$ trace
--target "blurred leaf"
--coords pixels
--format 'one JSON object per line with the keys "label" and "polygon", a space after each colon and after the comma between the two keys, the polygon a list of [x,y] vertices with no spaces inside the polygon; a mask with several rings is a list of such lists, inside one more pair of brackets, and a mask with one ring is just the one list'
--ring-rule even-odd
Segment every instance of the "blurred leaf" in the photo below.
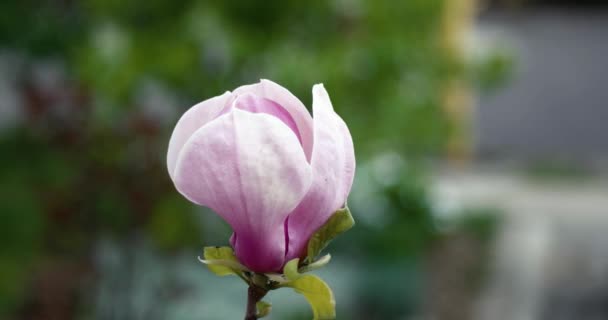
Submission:
{"label": "blurred leaf", "polygon": [[94,218],[100,224],[102,228],[121,233],[125,232],[128,228],[131,222],[131,217],[129,205],[129,197],[117,187],[105,186],[108,188],[97,189],[97,194],[94,195],[93,209],[95,213]]}
{"label": "blurred leaf", "polygon": [[479,242],[485,245],[490,245],[492,240],[495,236],[502,217],[500,208],[491,207],[474,207],[470,208],[465,208],[454,214],[454,218],[442,222],[447,228],[443,231],[452,232],[456,231],[465,232],[475,237],[476,237]]}
{"label": "blurred leaf", "polygon": [[329,243],[333,239],[340,234],[348,230],[354,226],[355,222],[350,212],[349,208],[346,205],[345,207],[336,211],[321,228],[314,233],[308,242],[307,253],[307,262],[312,263],[314,260]]}
{"label": "blurred leaf", "polygon": [[489,92],[493,91],[505,85],[512,75],[514,64],[514,60],[513,56],[506,52],[507,50],[503,49],[495,52],[486,57],[475,66],[473,70],[475,71],[478,84],[481,87],[482,91]]}
{"label": "blurred leaf", "polygon": [[43,242],[43,236],[45,219],[37,196],[28,178],[28,174],[13,166],[14,171],[3,173],[0,182],[0,193],[4,199],[0,203],[0,216],[2,220],[0,226],[0,317],[4,317],[5,312],[12,309],[21,299],[21,295],[25,293],[27,288],[25,282],[29,280],[36,258],[40,255]]}
{"label": "blurred leaf", "polygon": [[258,318],[262,318],[270,314],[270,313],[272,309],[272,304],[269,303],[265,301],[260,301],[256,303],[257,315]]}
{"label": "blurred leaf", "polygon": [[193,212],[191,204],[186,201],[177,193],[172,193],[162,198],[156,205],[148,223],[148,229],[153,239],[160,248],[167,249],[174,249],[197,246],[201,243],[202,232],[198,226],[199,225],[195,218],[195,212]]}

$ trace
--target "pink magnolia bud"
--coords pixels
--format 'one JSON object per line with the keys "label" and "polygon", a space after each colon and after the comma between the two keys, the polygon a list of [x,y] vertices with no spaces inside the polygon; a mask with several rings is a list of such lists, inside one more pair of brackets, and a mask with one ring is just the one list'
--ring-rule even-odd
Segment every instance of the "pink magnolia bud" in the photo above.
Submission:
{"label": "pink magnolia bud", "polygon": [[355,160],[352,138],[346,125],[334,111],[327,92],[321,83],[313,87],[313,119],[300,100],[283,87],[269,80],[262,80],[258,83],[240,87],[235,90],[199,103],[188,110],[177,123],[170,140],[167,158],[168,171],[178,191],[194,203],[209,207],[222,217],[234,230],[231,243],[240,262],[255,272],[278,272],[287,261],[305,255],[309,238],[338,209],[344,205],[352,185],[355,168]]}

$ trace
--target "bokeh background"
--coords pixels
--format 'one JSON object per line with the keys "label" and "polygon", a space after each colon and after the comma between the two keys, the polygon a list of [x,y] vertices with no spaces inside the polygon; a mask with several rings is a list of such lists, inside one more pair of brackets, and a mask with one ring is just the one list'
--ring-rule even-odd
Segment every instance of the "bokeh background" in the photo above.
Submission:
{"label": "bokeh background", "polygon": [[[335,291],[339,319],[608,319],[608,105],[608,11],[603,1],[514,0],[492,1],[456,0],[207,1],[119,0],[7,0],[0,2],[0,319],[240,319],[244,313],[245,288],[238,278],[216,278],[196,260],[204,245],[227,245],[230,229],[210,211],[190,204],[175,191],[166,171],[165,158],[170,133],[179,116],[194,103],[266,77],[287,87],[310,107],[312,84],[324,82],[335,108],[349,125],[355,142],[358,168],[349,204],[358,226],[331,243],[332,263],[319,273]],[[275,305],[270,319],[311,319],[311,313],[304,299],[288,290],[270,293],[267,299]]]}

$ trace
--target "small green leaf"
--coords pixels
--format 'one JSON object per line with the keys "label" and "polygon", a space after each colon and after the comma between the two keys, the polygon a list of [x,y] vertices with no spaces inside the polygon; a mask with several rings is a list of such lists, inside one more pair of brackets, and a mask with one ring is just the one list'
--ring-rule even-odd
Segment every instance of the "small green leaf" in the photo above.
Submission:
{"label": "small green leaf", "polygon": [[298,270],[300,273],[304,273],[312,271],[320,268],[328,264],[331,259],[331,255],[330,254],[326,254],[312,263],[306,265]]}
{"label": "small green leaf", "polygon": [[219,276],[233,275],[239,275],[240,271],[247,270],[247,268],[238,262],[231,247],[204,247],[204,259],[198,259],[203,263],[205,263],[210,270],[214,273]]}
{"label": "small green leaf", "polygon": [[290,281],[294,281],[301,277],[301,276],[298,271],[298,268],[299,258],[297,258],[290,260],[284,267],[284,268],[283,272],[286,278]]}
{"label": "small green leaf", "polygon": [[290,281],[285,284],[285,286],[293,288],[297,293],[304,295],[311,307],[313,312],[314,320],[330,320],[335,319],[336,315],[335,310],[335,300],[332,292],[330,288],[322,279],[317,276],[308,274],[304,276],[297,271],[299,259],[297,259],[290,260],[285,266],[283,271],[286,277]]}
{"label": "small green leaf", "polygon": [[335,302],[333,293],[327,284],[322,279],[315,275],[308,274],[302,276],[296,280],[289,283],[288,286],[292,287],[297,293],[304,295],[311,307],[313,312],[314,320],[324,320],[335,319],[336,315],[335,310]]}
{"label": "small green leaf", "polygon": [[333,239],[338,235],[348,230],[354,226],[355,222],[347,206],[336,211],[322,227],[315,232],[308,242],[306,263],[312,263],[314,260],[327,245]]}
{"label": "small green leaf", "polygon": [[266,316],[270,313],[272,309],[272,305],[269,303],[264,301],[260,301],[256,303],[257,313],[257,318],[262,318]]}

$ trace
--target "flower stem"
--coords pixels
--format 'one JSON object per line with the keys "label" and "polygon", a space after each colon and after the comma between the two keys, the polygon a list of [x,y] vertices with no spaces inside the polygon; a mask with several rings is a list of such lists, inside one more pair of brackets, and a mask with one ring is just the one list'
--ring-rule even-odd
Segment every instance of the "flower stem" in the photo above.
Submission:
{"label": "flower stem", "polygon": [[258,286],[251,284],[248,289],[248,296],[246,314],[244,320],[258,320],[257,313],[257,309],[256,304],[267,294],[267,290]]}

